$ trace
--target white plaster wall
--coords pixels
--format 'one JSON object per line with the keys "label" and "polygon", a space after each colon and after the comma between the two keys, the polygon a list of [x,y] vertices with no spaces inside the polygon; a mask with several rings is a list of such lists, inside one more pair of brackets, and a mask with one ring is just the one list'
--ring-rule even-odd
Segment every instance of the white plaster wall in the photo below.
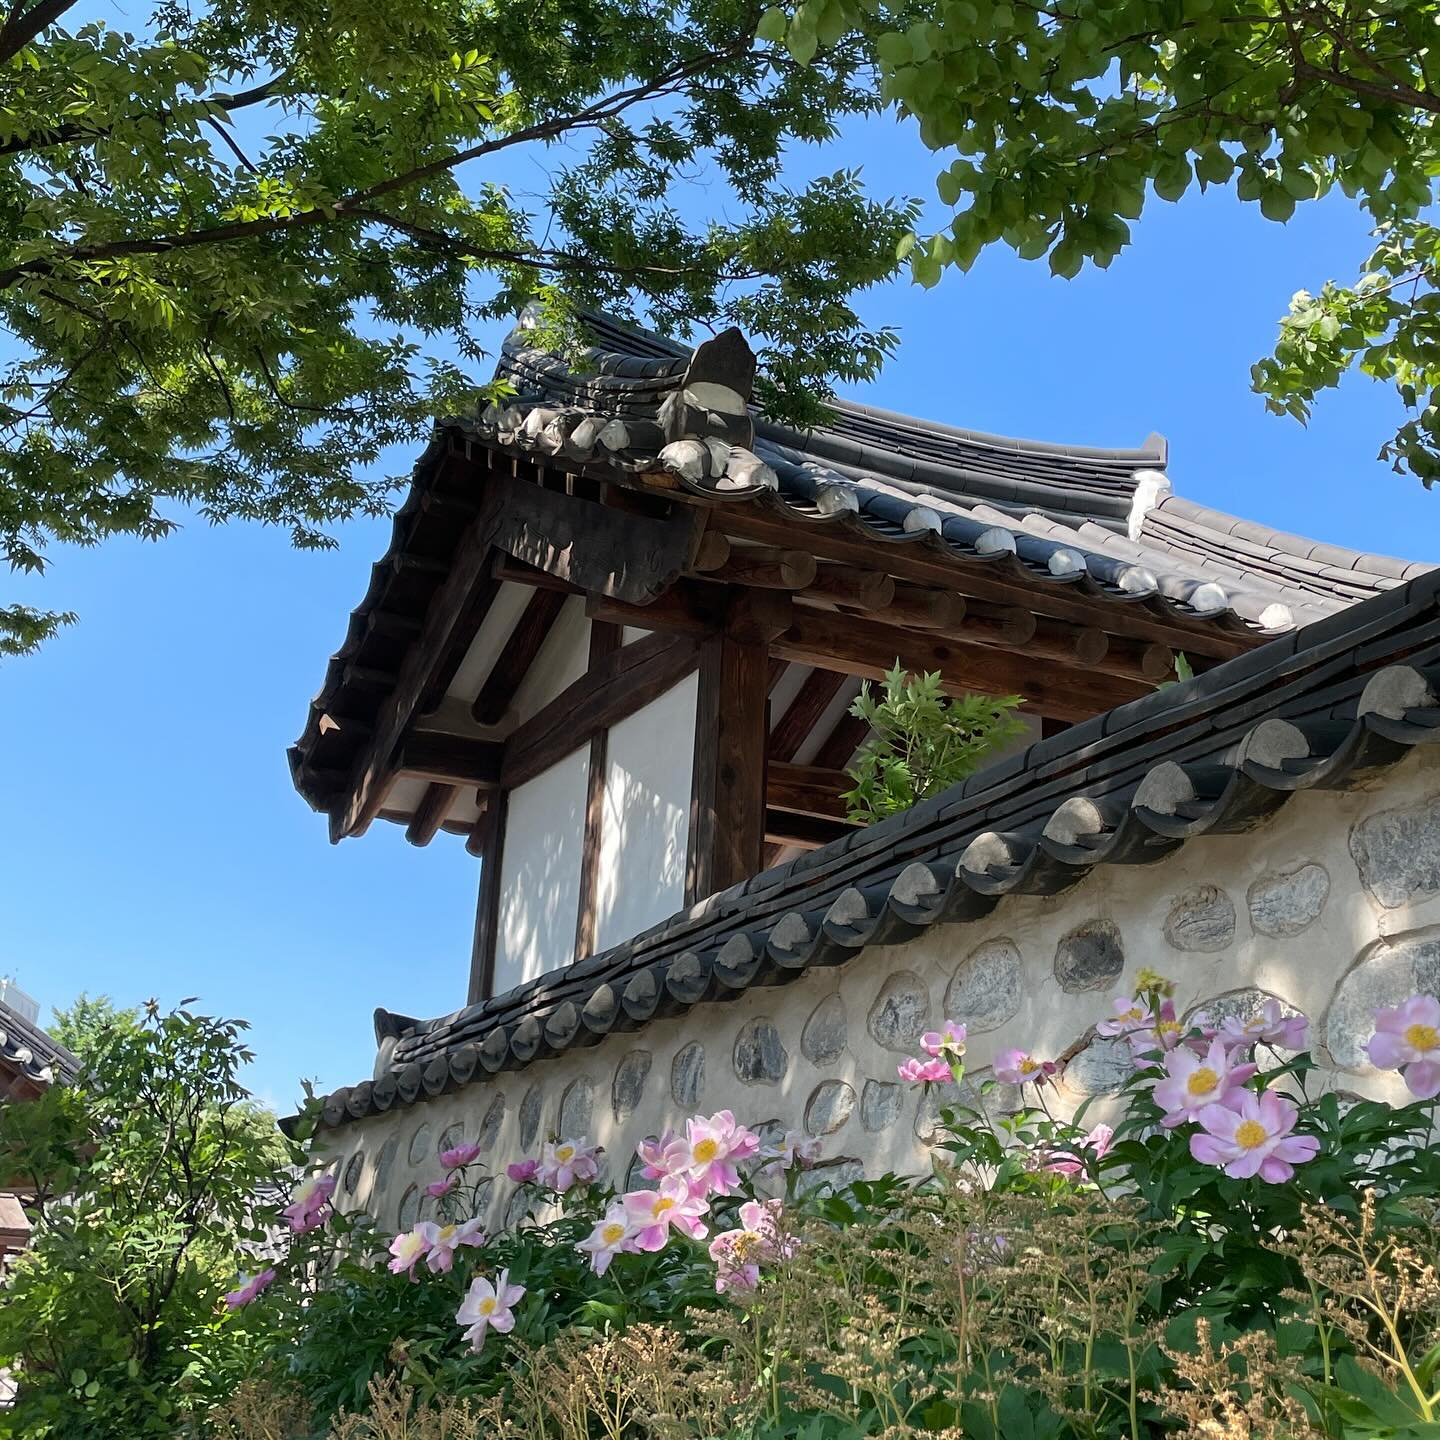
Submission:
{"label": "white plaster wall", "polygon": [[[1299,793],[1269,822],[1246,834],[1198,837],[1153,866],[1099,866],[1077,886],[1054,898],[1007,897],[983,921],[933,928],[905,946],[871,948],[838,968],[809,971],[789,985],[750,988],[735,1002],[711,1004],[600,1043],[330,1132],[342,1169],[341,1204],[370,1206],[383,1228],[396,1225],[402,1199],[439,1173],[435,1144],[452,1126],[484,1139],[496,1174],[489,1223],[503,1222],[510,1194],[502,1169],[550,1132],[584,1133],[607,1147],[615,1179],[624,1180],[636,1142],[697,1109],[731,1108],[747,1122],[817,1128],[821,1097],[840,1098],[827,1119],[845,1118],[823,1137],[824,1153],[838,1175],[928,1167],[928,1113],[916,1090],[896,1086],[895,1065],[915,1047],[887,1030],[918,1034],[948,1014],[970,1025],[970,1070],[983,1072],[999,1049],[1018,1044],[1050,1057],[1077,1050],[1057,1099],[1073,1109],[1114,1070],[1090,1028],[1144,966],[1174,977],[1183,1009],[1236,992],[1265,991],[1310,1015],[1332,1086],[1378,1098],[1402,1099],[1399,1077],[1370,1070],[1357,1050],[1375,1003],[1393,1004],[1420,984],[1440,993],[1440,755],[1417,752],[1361,791]],[[1113,926],[1118,972],[1078,976],[1066,958],[1067,935]],[[1313,881],[1308,908],[1279,932],[1262,901],[1279,876],[1282,889],[1300,877]],[[735,1060],[767,1026],[782,1053],[771,1076],[739,1079]],[[1103,1093],[1091,1118],[1105,1113]]]}
{"label": "white plaster wall", "polygon": [[589,749],[588,744],[509,793],[501,866],[501,888],[497,933],[495,991],[501,992],[569,962],[574,954],[586,803]]}
{"label": "white plaster wall", "polygon": [[597,884],[596,950],[602,950],[637,934],[678,910],[683,904],[698,678],[693,674],[609,730]]}
{"label": "white plaster wall", "polygon": [[510,708],[517,724],[531,717],[588,671],[590,622],[585,614],[583,597],[573,596],[566,601],[516,692]]}

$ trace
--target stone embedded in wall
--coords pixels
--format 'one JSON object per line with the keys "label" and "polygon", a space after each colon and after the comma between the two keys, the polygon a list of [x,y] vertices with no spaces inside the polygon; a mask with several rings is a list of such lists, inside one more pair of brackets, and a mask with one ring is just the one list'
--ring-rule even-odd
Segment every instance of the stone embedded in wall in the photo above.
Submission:
{"label": "stone embedded in wall", "polygon": [[818,1191],[835,1191],[864,1178],[864,1167],[861,1161],[852,1157],[838,1157],[833,1160],[822,1162],[800,1174],[797,1179],[796,1188],[799,1194],[808,1195]]}
{"label": "stone embedded in wall", "polygon": [[674,1057],[671,1068],[671,1094],[675,1105],[683,1110],[694,1110],[700,1103],[705,1083],[705,1053],[703,1045],[698,1042],[691,1042],[682,1048]]}
{"label": "stone embedded in wall", "polygon": [[1350,850],[1366,889],[1383,907],[1393,909],[1440,893],[1440,796],[1434,796],[1415,804],[1381,812],[1357,823],[1350,832]]}
{"label": "stone embedded in wall", "polygon": [[1021,1004],[1023,960],[1018,947],[1010,938],[998,938],[981,943],[961,964],[947,988],[944,1000],[944,1011],[947,1018],[965,1024],[971,1033],[981,1033],[995,1029],[1014,1017]]}
{"label": "stone embedded in wall", "polygon": [[535,1145],[539,1132],[542,1118],[543,1090],[540,1084],[534,1084],[526,1092],[521,1102],[519,1113],[519,1143],[522,1151],[529,1152]]}
{"label": "stone embedded in wall", "polygon": [[1247,987],[1226,992],[1207,998],[1196,1005],[1182,1018],[1188,1026],[1202,1021],[1217,1028],[1228,1020],[1235,1019],[1246,1022],[1260,1015],[1266,1003],[1272,1000],[1278,1003],[1283,1016],[1288,1017],[1300,1014],[1299,1010],[1281,997],[1263,989],[1255,987]]}
{"label": "stone embedded in wall", "polygon": [[420,1205],[420,1192],[418,1187],[412,1184],[405,1191],[399,1203],[397,1211],[397,1228],[402,1231],[412,1230],[419,1219]]}
{"label": "stone embedded in wall", "polygon": [[1062,988],[1072,994],[1106,988],[1121,975],[1124,965],[1124,951],[1119,929],[1111,920],[1098,918],[1083,923],[1066,933],[1058,943],[1054,963],[1055,974]]}
{"label": "stone embedded in wall", "polygon": [[776,1026],[770,1019],[761,1016],[746,1023],[737,1036],[734,1047],[733,1062],[736,1075],[743,1083],[772,1085],[781,1082],[788,1068],[789,1058]]}
{"label": "stone embedded in wall", "polygon": [[563,1092],[560,1106],[558,1130],[561,1137],[576,1139],[588,1136],[592,1123],[594,1087],[591,1079],[580,1077],[570,1083]]}
{"label": "stone embedded in wall", "polygon": [[1070,1058],[1064,1066],[1063,1083],[1067,1088],[1082,1095],[1101,1095],[1115,1093],[1134,1072],[1133,1055],[1127,1040],[1119,1036],[1112,1038],[1096,1037]]}
{"label": "stone embedded in wall", "polygon": [[655,1181],[646,1178],[643,1172],[646,1167],[646,1163],[637,1153],[630,1158],[625,1174],[623,1188],[626,1192],[641,1188],[653,1188]]}
{"label": "stone embedded in wall", "polygon": [[426,1162],[430,1154],[431,1132],[428,1123],[422,1122],[412,1134],[408,1150],[408,1157],[410,1166],[418,1166]]}
{"label": "stone embedded in wall", "polygon": [[371,1190],[372,1203],[382,1195],[388,1183],[399,1147],[398,1138],[392,1135],[382,1145],[376,1160],[375,1172]]}
{"label": "stone embedded in wall", "polygon": [[513,1230],[521,1224],[529,1212],[531,1197],[525,1188],[519,1187],[511,1195],[506,1205],[504,1215],[504,1229]]}
{"label": "stone embedded in wall", "polygon": [[1225,891],[1212,885],[1205,884],[1191,888],[1174,899],[1164,922],[1163,931],[1166,940],[1174,949],[1189,952],[1213,952],[1225,949],[1234,941],[1236,929],[1236,913],[1234,904]]}
{"label": "stone embedded in wall", "polygon": [[910,1051],[927,1027],[930,1009],[928,989],[919,976],[907,971],[901,971],[890,976],[884,983],[870,1011],[867,1022],[870,1035],[881,1045],[895,1051]]}
{"label": "stone embedded in wall", "polygon": [[861,1122],[865,1131],[874,1134],[887,1129],[898,1121],[902,1110],[905,1092],[901,1085],[867,1079],[861,1092]]}
{"label": "stone embedded in wall", "polygon": [[627,1053],[618,1063],[612,1083],[612,1110],[616,1122],[622,1122],[639,1106],[652,1065],[652,1054],[645,1050],[634,1050]]}
{"label": "stone embedded in wall", "polygon": [[1369,1069],[1369,1061],[1364,1048],[1374,1030],[1374,1014],[1377,1008],[1396,1006],[1418,991],[1440,996],[1440,928],[1433,927],[1393,941],[1381,940],[1367,948],[1336,988],[1324,1021],[1324,1044],[1336,1066],[1349,1069]]}
{"label": "stone embedded in wall", "polygon": [[494,1098],[488,1108],[482,1121],[477,1138],[482,1153],[490,1150],[498,1138],[505,1117],[505,1097],[501,1095]]}
{"label": "stone embedded in wall", "polygon": [[364,1164],[364,1152],[357,1150],[349,1159],[343,1172],[342,1187],[347,1194],[354,1194],[358,1187]]}
{"label": "stone embedded in wall", "polygon": [[987,1067],[973,1071],[966,1071],[961,1084],[957,1087],[953,1081],[927,1086],[917,1106],[914,1124],[914,1135],[924,1144],[932,1144],[937,1138],[943,1110],[959,1107],[992,1116],[1011,1114],[1023,1107],[1022,1087],[997,1083],[982,1096],[981,1088],[994,1078]]}
{"label": "stone embedded in wall", "polygon": [[801,1035],[801,1052],[808,1060],[818,1065],[831,1063],[845,1051],[848,1043],[848,1027],[845,1003],[839,994],[831,994],[817,1005],[806,1022]]}
{"label": "stone embedded in wall", "polygon": [[848,1083],[838,1080],[826,1080],[816,1086],[807,1102],[804,1115],[805,1130],[812,1136],[822,1136],[834,1133],[847,1123],[854,1109],[856,1098],[855,1091]]}
{"label": "stone embedded in wall", "polygon": [[449,1126],[441,1133],[436,1146],[437,1155],[457,1147],[465,1142],[465,1131],[463,1123],[458,1122]]}
{"label": "stone embedded in wall", "polygon": [[1330,884],[1328,873],[1319,863],[1307,862],[1291,870],[1264,875],[1250,886],[1247,895],[1247,904],[1252,925],[1257,932],[1275,938],[1286,938],[1301,933],[1321,914],[1329,894]]}

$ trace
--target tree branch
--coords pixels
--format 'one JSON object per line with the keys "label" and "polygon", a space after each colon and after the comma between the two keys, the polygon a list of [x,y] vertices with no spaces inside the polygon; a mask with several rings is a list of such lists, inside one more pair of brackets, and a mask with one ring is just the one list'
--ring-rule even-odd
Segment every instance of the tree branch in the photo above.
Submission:
{"label": "tree branch", "polygon": [[40,0],[28,10],[17,14],[13,9],[0,32],[0,64],[6,63],[21,51],[44,29],[55,21],[75,4],[77,0]]}

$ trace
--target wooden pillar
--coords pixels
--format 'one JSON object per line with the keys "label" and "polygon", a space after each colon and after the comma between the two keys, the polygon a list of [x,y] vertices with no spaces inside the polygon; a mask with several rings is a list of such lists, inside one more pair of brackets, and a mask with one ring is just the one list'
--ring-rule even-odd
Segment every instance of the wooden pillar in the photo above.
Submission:
{"label": "wooden pillar", "polygon": [[[591,739],[589,752],[586,813],[582,847],[580,885],[574,958],[581,959],[593,953],[596,939],[600,849],[605,797],[605,778],[608,759],[608,729],[599,729]],[[591,620],[588,670],[593,673],[621,646],[622,626],[608,622]]]}
{"label": "wooden pillar", "polygon": [[480,856],[481,866],[467,1003],[474,1004],[490,997],[493,990],[507,793],[499,788],[480,793],[481,812],[466,847],[469,851]]}
{"label": "wooden pillar", "polygon": [[764,836],[769,658],[765,639],[738,636],[733,629],[703,641],[699,671],[686,894],[689,904],[756,874],[761,869]]}

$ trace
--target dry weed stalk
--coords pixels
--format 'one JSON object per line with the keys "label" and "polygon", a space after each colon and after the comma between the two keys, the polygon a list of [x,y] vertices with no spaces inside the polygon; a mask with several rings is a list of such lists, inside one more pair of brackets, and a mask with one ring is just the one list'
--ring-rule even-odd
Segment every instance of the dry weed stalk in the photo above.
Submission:
{"label": "dry weed stalk", "polygon": [[1290,1440],[1324,1433],[1313,1429],[1304,1408],[1290,1391],[1300,1378],[1292,1363],[1280,1359],[1271,1334],[1255,1329],[1216,1349],[1208,1320],[1197,1321],[1195,1350],[1167,1349],[1180,1384],[1166,1387],[1153,1397],[1163,1413],[1181,1423],[1183,1434],[1202,1440]]}
{"label": "dry weed stalk", "polygon": [[442,1396],[433,1404],[416,1404],[415,1391],[393,1376],[372,1381],[368,1389],[369,1407],[365,1414],[339,1413],[330,1429],[329,1440],[479,1440],[484,1419],[484,1407],[471,1400]]}
{"label": "dry weed stalk", "polygon": [[208,1418],[214,1440],[299,1440],[311,1432],[311,1407],[294,1387],[254,1379],[243,1382],[231,1397]]}

